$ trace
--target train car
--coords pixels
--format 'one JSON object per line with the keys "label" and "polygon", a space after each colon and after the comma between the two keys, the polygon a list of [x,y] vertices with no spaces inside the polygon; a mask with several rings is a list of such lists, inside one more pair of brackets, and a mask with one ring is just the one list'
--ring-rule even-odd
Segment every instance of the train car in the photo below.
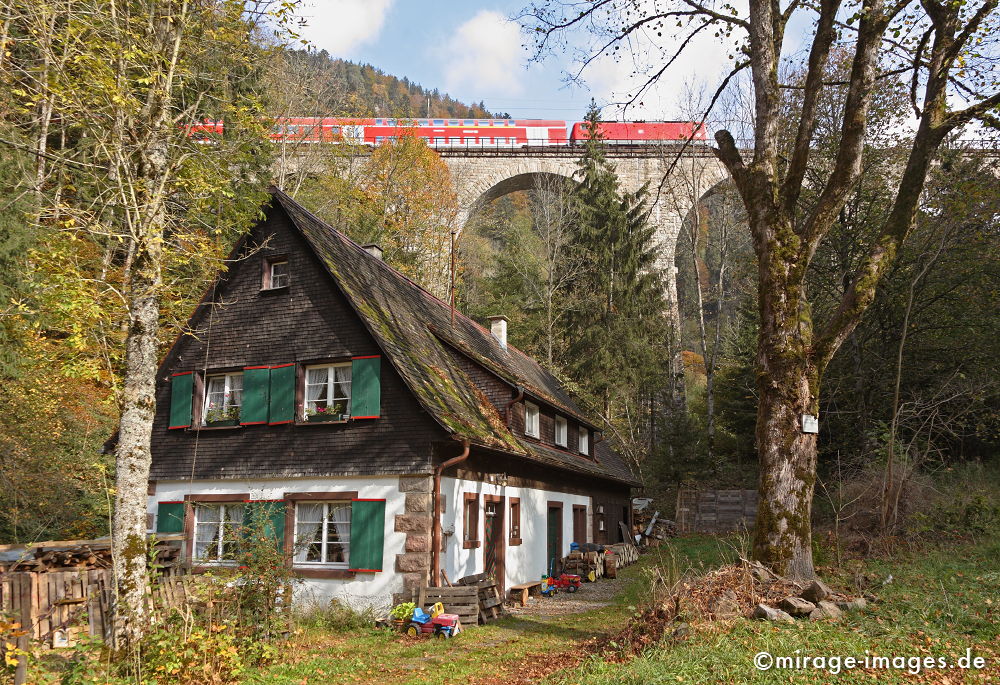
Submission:
{"label": "train car", "polygon": [[413,135],[421,138],[430,146],[436,148],[490,147],[522,147],[532,145],[565,145],[567,141],[566,121],[552,120],[468,119],[408,119],[376,118],[371,125],[366,125],[363,139],[365,144],[376,145],[393,140],[403,135]]}
{"label": "train car", "polygon": [[364,130],[373,123],[374,119],[299,117],[279,117],[273,121],[270,137],[274,142],[311,143],[341,143],[345,142],[364,143]]}
{"label": "train car", "polygon": [[[703,141],[707,140],[707,132],[704,123],[676,121],[650,122],[599,122],[599,131],[605,141],[611,144],[655,144],[661,142],[682,141],[686,140]],[[588,139],[590,135],[585,122],[578,122],[573,125],[570,137],[571,142],[578,143]]]}
{"label": "train car", "polygon": [[200,122],[186,126],[187,135],[200,143],[209,142],[213,137],[222,135],[224,131],[223,122],[209,119],[206,119]]}

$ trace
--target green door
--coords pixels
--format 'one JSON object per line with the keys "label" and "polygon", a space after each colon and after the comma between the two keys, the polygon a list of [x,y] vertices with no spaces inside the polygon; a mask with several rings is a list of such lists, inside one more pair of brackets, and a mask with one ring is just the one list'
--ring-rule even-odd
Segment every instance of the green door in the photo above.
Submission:
{"label": "green door", "polygon": [[561,539],[562,523],[562,507],[549,506],[547,517],[547,548],[546,573],[553,573],[557,572],[559,562],[561,558],[562,543]]}

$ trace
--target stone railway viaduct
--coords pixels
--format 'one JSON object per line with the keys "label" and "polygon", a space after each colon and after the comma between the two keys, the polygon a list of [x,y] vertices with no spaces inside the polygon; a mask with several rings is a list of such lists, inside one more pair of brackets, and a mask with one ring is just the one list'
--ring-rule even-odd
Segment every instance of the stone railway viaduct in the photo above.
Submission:
{"label": "stone railway viaduct", "polygon": [[[667,275],[668,301],[674,313],[677,299],[674,260],[679,231],[685,219],[698,201],[728,179],[728,173],[704,142],[683,148],[678,144],[642,146],[628,145],[605,145],[606,156],[614,165],[623,189],[630,193],[649,183],[650,222],[655,226],[659,266]],[[558,147],[539,146],[522,148],[446,148],[437,150],[449,168],[458,196],[459,214],[458,225],[463,228],[470,218],[489,202],[512,192],[531,189],[539,177],[552,176],[572,179],[582,149],[563,145]]]}

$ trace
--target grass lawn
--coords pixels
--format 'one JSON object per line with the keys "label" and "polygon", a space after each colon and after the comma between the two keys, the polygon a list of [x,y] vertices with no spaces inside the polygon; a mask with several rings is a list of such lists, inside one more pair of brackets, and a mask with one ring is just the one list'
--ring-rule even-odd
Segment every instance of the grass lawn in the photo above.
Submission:
{"label": "grass lawn", "polygon": [[[348,634],[318,629],[307,629],[284,648],[282,662],[264,670],[249,683],[390,683],[394,684],[496,682],[536,682],[559,667],[564,670],[576,667],[587,656],[582,643],[614,632],[625,623],[645,596],[647,569],[654,564],[653,555],[645,555],[639,563],[621,571],[623,590],[612,605],[580,614],[548,618],[512,617],[484,626],[474,627],[452,640],[411,639],[377,630],[363,630]],[[718,564],[729,549],[726,542],[706,536],[686,538],[680,555],[684,565],[705,568]]]}
{"label": "grass lawn", "polygon": [[[800,622],[788,626],[741,620],[729,623],[695,625],[689,638],[676,644],[663,643],[634,659],[617,664],[590,653],[629,619],[648,591],[649,568],[663,562],[678,568],[711,568],[736,557],[731,541],[705,537],[689,537],[673,541],[673,552],[644,556],[640,563],[624,571],[626,582],[614,605],[575,615],[546,618],[514,617],[468,631],[452,641],[414,640],[370,629],[347,633],[309,628],[282,648],[281,663],[267,667],[249,683],[485,683],[620,684],[689,683],[882,682],[1000,682],[1000,624],[997,606],[1000,596],[1000,537],[977,543],[942,545],[911,555],[866,563],[864,570],[882,579],[892,573],[893,582],[877,589],[879,600],[864,612],[849,615],[841,622]],[[968,649],[988,662],[984,670],[933,669],[913,675],[904,670],[843,670],[837,676],[826,670],[755,670],[753,656],[761,651],[786,656],[850,656],[929,657],[957,660]],[[850,578],[826,577],[833,587],[851,587]]]}
{"label": "grass lawn", "polygon": [[[593,656],[578,669],[551,678],[549,682],[588,685],[677,683],[792,683],[889,683],[912,682],[945,683],[1000,683],[1000,537],[976,544],[948,544],[896,559],[867,562],[863,569],[883,579],[892,574],[892,582],[877,589],[879,600],[863,612],[849,614],[840,622],[800,622],[790,626],[743,620],[725,624],[695,626],[694,633],[680,644],[660,646],[625,664],[610,664]],[[934,669],[912,674],[905,669],[842,669],[835,676],[830,669],[785,669],[755,670],[752,660],[758,652],[768,652],[774,656],[852,656],[864,658],[865,654],[888,657],[942,657],[953,663],[969,649],[987,661],[983,670]],[[850,578],[826,577],[833,587],[851,587]]]}

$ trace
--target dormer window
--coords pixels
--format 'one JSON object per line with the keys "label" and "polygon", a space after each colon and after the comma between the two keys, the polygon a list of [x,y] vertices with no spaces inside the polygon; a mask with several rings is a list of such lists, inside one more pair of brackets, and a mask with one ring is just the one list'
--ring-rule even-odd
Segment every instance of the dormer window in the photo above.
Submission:
{"label": "dormer window", "polygon": [[540,438],[539,421],[539,407],[531,402],[525,402],[525,434],[531,437]]}
{"label": "dormer window", "polygon": [[290,278],[289,263],[287,257],[274,257],[267,260],[263,272],[262,290],[274,290],[288,287]]}
{"label": "dormer window", "polygon": [[580,427],[579,432],[579,452],[585,455],[589,455],[589,432],[586,428]]}
{"label": "dormer window", "polygon": [[563,416],[556,415],[554,425],[554,441],[557,446],[567,447],[568,422]]}

